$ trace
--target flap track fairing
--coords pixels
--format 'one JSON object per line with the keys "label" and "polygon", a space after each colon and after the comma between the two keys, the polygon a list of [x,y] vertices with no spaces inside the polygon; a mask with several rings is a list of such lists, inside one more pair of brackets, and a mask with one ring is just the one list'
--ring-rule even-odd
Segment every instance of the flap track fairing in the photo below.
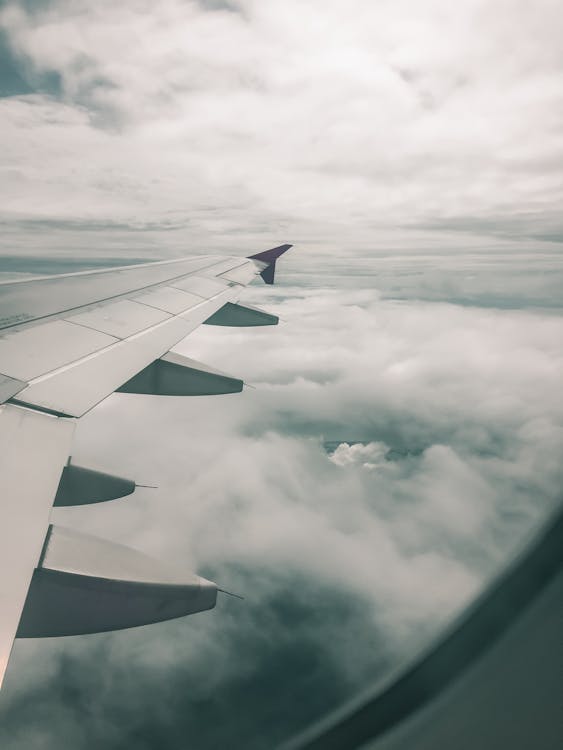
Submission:
{"label": "flap track fairing", "polygon": [[238,327],[251,327],[260,326],[277,325],[279,321],[279,317],[250,306],[245,306],[235,303],[228,302],[204,322],[208,325]]}
{"label": "flap track fairing", "polygon": [[242,380],[235,378],[194,360],[175,353],[170,352],[152,363],[119,388],[118,392],[152,395],[169,396],[191,396],[227,394],[241,392],[244,384]]}
{"label": "flap track fairing", "polygon": [[17,632],[18,638],[66,636],[117,630],[168,620],[213,608],[216,602],[217,589],[215,584],[196,575],[169,569],[156,560],[130,548],[65,528],[50,526],[41,561],[34,572]]}
{"label": "flap track fairing", "polygon": [[126,496],[135,491],[135,481],[73,464],[69,462],[63,470],[53,505],[57,507],[77,506],[107,501]]}

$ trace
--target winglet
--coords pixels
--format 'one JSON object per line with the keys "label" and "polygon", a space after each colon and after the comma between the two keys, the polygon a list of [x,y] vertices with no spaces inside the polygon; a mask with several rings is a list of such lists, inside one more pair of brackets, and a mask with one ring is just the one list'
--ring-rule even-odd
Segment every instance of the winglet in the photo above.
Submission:
{"label": "winglet", "polygon": [[280,256],[293,246],[290,244],[285,244],[247,257],[251,259],[267,265],[263,269],[260,274],[266,284],[273,284],[274,282],[275,267],[276,261]]}

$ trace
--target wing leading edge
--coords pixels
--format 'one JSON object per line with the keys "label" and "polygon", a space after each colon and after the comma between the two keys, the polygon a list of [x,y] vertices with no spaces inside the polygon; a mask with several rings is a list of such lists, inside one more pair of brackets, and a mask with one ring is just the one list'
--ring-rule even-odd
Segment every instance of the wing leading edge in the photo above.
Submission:
{"label": "wing leading edge", "polygon": [[131,493],[135,482],[70,464],[73,434],[78,419],[115,391],[164,395],[192,395],[240,392],[242,381],[169,351],[200,324],[235,326],[275,325],[278,317],[237,303],[243,289],[258,275],[273,266],[279,254],[276,248],[249,258],[207,256],[0,283],[0,492],[4,521],[0,528],[0,679],[1,685],[14,638],[96,632],[153,622],[213,608],[217,591],[215,584],[193,575],[171,571],[134,551],[49,525],[50,507],[103,501]]}

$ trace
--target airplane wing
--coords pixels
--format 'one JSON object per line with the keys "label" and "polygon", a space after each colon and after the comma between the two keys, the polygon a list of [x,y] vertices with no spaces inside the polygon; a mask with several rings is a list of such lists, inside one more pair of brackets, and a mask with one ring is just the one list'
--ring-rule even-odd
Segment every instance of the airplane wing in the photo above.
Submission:
{"label": "airplane wing", "polygon": [[14,638],[77,634],[123,628],[177,617],[214,607],[217,590],[215,584],[199,577],[170,570],[134,550],[48,524],[51,506],[79,505],[121,497],[134,491],[135,482],[74,465],[71,460],[73,435],[77,420],[115,391],[160,395],[203,395],[241,392],[243,381],[169,351],[199,325],[248,326],[276,325],[278,317],[237,302],[246,285],[259,274],[266,283],[273,283],[276,260],[292,245],[284,245],[247,257],[204,256],[0,283],[0,498],[3,514],[0,532],[0,686],[4,675]]}

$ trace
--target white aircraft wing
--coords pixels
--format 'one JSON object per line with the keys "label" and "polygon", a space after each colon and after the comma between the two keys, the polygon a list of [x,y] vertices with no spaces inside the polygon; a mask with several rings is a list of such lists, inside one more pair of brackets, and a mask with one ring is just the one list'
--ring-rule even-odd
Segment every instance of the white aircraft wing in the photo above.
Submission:
{"label": "white aircraft wing", "polygon": [[0,283],[0,501],[3,513],[0,528],[0,681],[1,685],[14,638],[74,634],[116,629],[167,619],[214,607],[217,590],[214,584],[199,577],[171,571],[133,550],[48,524],[52,505],[78,505],[120,497],[134,491],[135,482],[74,465],[70,461],[75,421],[115,391],[160,395],[203,395],[239,392],[244,387],[241,380],[169,351],[200,324],[239,326],[275,325],[278,317],[237,303],[244,287],[260,274],[266,283],[273,283],[276,259],[291,246],[283,245],[247,258],[206,256]]}

